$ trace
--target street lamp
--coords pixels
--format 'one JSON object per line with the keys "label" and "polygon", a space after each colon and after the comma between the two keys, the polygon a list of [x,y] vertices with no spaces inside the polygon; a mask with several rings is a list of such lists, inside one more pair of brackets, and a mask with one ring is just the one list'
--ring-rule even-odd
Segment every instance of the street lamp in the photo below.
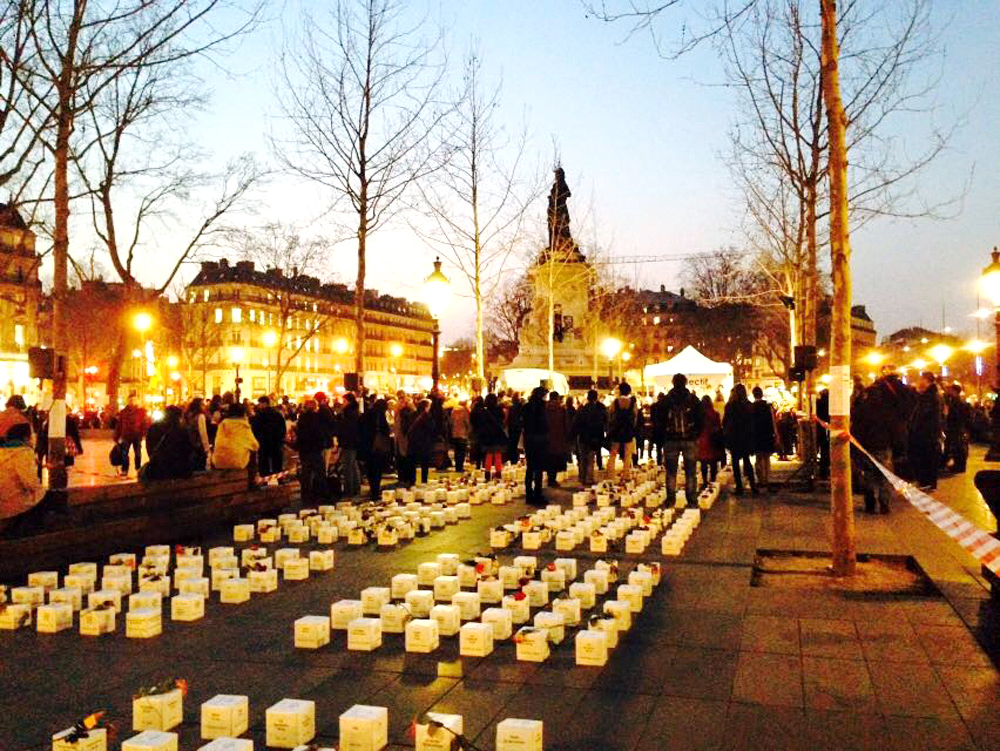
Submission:
{"label": "street lamp", "polygon": [[[146,339],[146,335],[153,324],[153,318],[147,311],[139,311],[132,316],[132,327],[139,333],[143,345],[142,349],[148,353],[149,349],[149,344]],[[142,389],[142,397],[145,398],[146,384],[146,372],[140,373],[140,385]],[[148,368],[143,369],[148,371]]]}
{"label": "street lamp", "polygon": [[241,394],[241,386],[242,380],[240,376],[240,365],[244,362],[245,352],[242,347],[234,347],[230,349],[230,360],[235,368],[235,395],[234,393],[235,402],[240,402]]}
{"label": "street lamp", "polygon": [[[980,281],[980,290],[993,305],[997,346],[996,355],[996,374],[1000,380],[1000,252],[995,246],[991,255],[991,263],[983,269]],[[992,440],[990,448],[986,456],[986,461],[1000,461],[1000,411],[995,406],[991,413],[992,431]],[[999,391],[1000,387],[995,387],[993,391]]]}
{"label": "street lamp", "polygon": [[451,289],[449,280],[441,271],[441,262],[439,258],[435,258],[433,272],[424,281],[425,300],[433,319],[434,327],[432,332],[433,340],[432,385],[432,392],[437,392],[440,378],[439,362],[440,322],[440,317],[446,309],[450,298]]}
{"label": "street lamp", "polygon": [[398,391],[399,387],[399,361],[403,353],[403,348],[401,344],[397,343],[390,344],[390,357],[392,358],[393,362],[391,366],[391,371],[393,375],[393,389]]}
{"label": "street lamp", "polygon": [[622,351],[622,342],[618,339],[614,337],[607,337],[601,343],[601,349],[603,354],[608,358],[609,386],[610,388],[610,383],[613,379],[613,360]]}
{"label": "street lamp", "polygon": [[884,355],[876,350],[872,350],[865,358],[866,363],[874,367],[881,365],[885,360],[885,355]]}
{"label": "street lamp", "polygon": [[271,351],[276,345],[278,338],[277,334],[273,330],[265,331],[262,337],[262,341],[267,351],[267,393],[271,394]]}
{"label": "street lamp", "polygon": [[946,362],[951,357],[954,352],[953,348],[943,343],[934,346],[929,351],[929,355],[939,364],[942,376],[947,376]]}

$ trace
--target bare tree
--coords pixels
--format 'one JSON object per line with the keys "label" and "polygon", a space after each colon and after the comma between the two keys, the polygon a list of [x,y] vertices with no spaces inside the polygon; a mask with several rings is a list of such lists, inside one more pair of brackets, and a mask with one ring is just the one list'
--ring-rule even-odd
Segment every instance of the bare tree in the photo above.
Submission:
{"label": "bare tree", "polygon": [[[13,76],[28,112],[37,113],[34,129],[51,160],[54,215],[53,248],[53,348],[64,351],[67,339],[67,311],[70,198],[70,162],[87,130],[78,119],[93,108],[98,97],[130,70],[168,66],[181,59],[207,54],[252,27],[260,11],[259,5],[246,12],[222,0],[124,0],[109,6],[78,0],[23,0],[15,8],[30,39],[30,65],[17,69]],[[51,487],[62,488],[67,484],[64,460],[66,373],[56,373],[53,382],[53,402],[49,417],[50,431]],[[219,11],[225,11],[226,21],[220,25]]]}
{"label": "bare tree", "polygon": [[532,290],[527,276],[523,273],[515,276],[498,290],[488,312],[486,322],[486,334],[491,342],[496,355],[511,360],[517,353],[521,331],[532,304]]}
{"label": "bare tree", "polygon": [[486,359],[485,336],[485,310],[494,297],[513,252],[523,239],[525,221],[529,206],[541,193],[541,181],[524,173],[526,138],[524,131],[512,142],[496,118],[500,102],[501,86],[489,87],[483,80],[482,59],[474,48],[466,56],[464,71],[464,91],[454,112],[449,145],[450,159],[428,180],[419,182],[420,209],[427,221],[413,226],[422,239],[452,263],[467,281],[476,312],[474,333],[477,377],[484,380]]}
{"label": "bare tree", "polygon": [[366,259],[368,238],[404,206],[402,200],[414,183],[440,167],[442,152],[437,143],[439,127],[449,108],[438,101],[445,67],[438,54],[440,38],[423,38],[423,24],[408,28],[402,18],[404,6],[396,0],[338,0],[326,27],[315,18],[305,18],[302,41],[282,55],[279,101],[291,133],[273,139],[280,161],[293,172],[332,191],[334,208],[348,208],[356,221],[357,275],[355,290],[355,369],[364,373]]}

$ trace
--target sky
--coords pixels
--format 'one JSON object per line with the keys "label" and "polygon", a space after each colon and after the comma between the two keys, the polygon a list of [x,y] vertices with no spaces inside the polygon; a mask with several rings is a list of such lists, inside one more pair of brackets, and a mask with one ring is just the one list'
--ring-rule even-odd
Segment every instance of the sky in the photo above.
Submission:
{"label": "sky", "polygon": [[[503,80],[501,118],[513,128],[528,122],[532,160],[549,167],[556,147],[574,196],[569,203],[578,240],[586,247],[596,240],[616,256],[677,254],[707,251],[743,243],[741,201],[723,159],[736,109],[734,93],[719,84],[724,76],[716,51],[706,45],[674,61],[659,58],[647,35],[625,39],[627,29],[588,18],[580,0],[439,0],[429,13],[443,28],[452,64],[458,64],[471,39],[477,39],[486,75]],[[1000,17],[998,0],[937,0],[931,17],[943,53],[937,60],[941,84],[934,90],[934,112],[891,122],[889,134],[909,153],[922,150],[928,115],[943,126],[958,125],[942,158],[922,173],[915,186],[929,203],[960,198],[947,217],[937,220],[876,219],[852,234],[854,304],[865,304],[881,336],[908,325],[975,331],[976,280],[1000,234]],[[189,135],[209,151],[216,165],[246,150],[271,160],[267,136],[284,128],[276,102],[275,57],[287,28],[294,28],[300,6],[321,15],[330,3],[299,0],[300,5],[271,6],[269,20],[219,64],[200,71],[211,94],[209,108],[189,122]],[[417,299],[434,255],[400,219],[370,240],[368,287]],[[324,226],[315,220],[332,198],[320,187],[287,177],[277,177],[257,196],[257,222],[282,219],[322,233]],[[446,340],[472,333],[471,303],[453,272],[456,296],[444,320]],[[681,265],[672,261],[627,268],[646,287],[682,287]],[[334,249],[326,274],[352,284],[355,274],[355,248],[347,241]],[[535,219],[544,218],[545,198],[539,199]],[[414,13],[428,6],[414,0]]]}

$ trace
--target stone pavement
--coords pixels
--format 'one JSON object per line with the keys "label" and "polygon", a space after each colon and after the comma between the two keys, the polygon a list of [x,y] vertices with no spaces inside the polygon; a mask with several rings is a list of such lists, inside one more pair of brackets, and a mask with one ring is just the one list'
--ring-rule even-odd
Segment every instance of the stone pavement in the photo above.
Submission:
{"label": "stone pavement", "polygon": [[[913,555],[943,593],[942,597],[871,597],[751,587],[752,566],[756,549],[826,550],[828,537],[828,497],[778,493],[757,498],[724,498],[709,512],[678,560],[666,560],[663,582],[604,668],[576,668],[571,643],[562,644],[543,665],[516,662],[509,642],[485,660],[462,660],[462,677],[439,677],[437,660],[458,658],[455,640],[446,638],[433,658],[404,654],[401,637],[389,635],[381,650],[370,654],[347,653],[342,635],[317,652],[293,649],[291,621],[304,614],[326,613],[329,603],[376,584],[386,586],[392,573],[409,571],[438,552],[469,554],[484,549],[488,527],[520,514],[522,507],[474,508],[474,519],[390,553],[338,549],[337,571],[302,583],[283,583],[278,592],[229,609],[213,601],[204,620],[190,624],[164,623],[164,635],[149,642],[124,639],[122,632],[95,641],[69,631],[56,635],[0,632],[0,749],[43,749],[50,734],[95,708],[111,706],[120,719],[122,737],[129,737],[130,697],[135,688],[175,674],[191,681],[180,748],[197,749],[198,704],[217,693],[245,693],[251,697],[251,736],[262,749],[264,709],[283,697],[315,699],[319,740],[336,742],[338,714],[357,702],[389,707],[391,747],[413,746],[407,731],[412,716],[430,710],[464,714],[467,735],[481,749],[492,749],[495,723],[508,716],[545,720],[545,748],[651,751],[662,749],[1000,749],[1000,676],[977,637],[990,627],[988,597],[974,561],[912,509],[898,505],[889,517],[857,515],[859,551]],[[567,490],[549,492],[568,506]]]}

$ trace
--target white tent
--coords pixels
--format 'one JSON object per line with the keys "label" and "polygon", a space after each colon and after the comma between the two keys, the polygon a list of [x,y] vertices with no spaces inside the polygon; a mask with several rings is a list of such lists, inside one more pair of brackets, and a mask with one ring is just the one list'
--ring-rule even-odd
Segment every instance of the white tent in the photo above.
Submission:
{"label": "white tent", "polygon": [[535,388],[545,382],[551,380],[550,388],[565,396],[569,391],[569,385],[566,376],[558,372],[550,373],[548,369],[534,368],[509,368],[503,370],[498,381],[498,388],[509,388],[527,395]]}
{"label": "white tent", "polygon": [[699,395],[706,394],[713,395],[717,389],[721,389],[724,397],[727,397],[734,384],[733,368],[729,363],[716,362],[708,358],[693,347],[689,345],[670,360],[649,365],[644,368],[644,377],[647,384],[654,384],[659,389],[670,389],[673,374],[682,373],[687,376],[689,389]]}

